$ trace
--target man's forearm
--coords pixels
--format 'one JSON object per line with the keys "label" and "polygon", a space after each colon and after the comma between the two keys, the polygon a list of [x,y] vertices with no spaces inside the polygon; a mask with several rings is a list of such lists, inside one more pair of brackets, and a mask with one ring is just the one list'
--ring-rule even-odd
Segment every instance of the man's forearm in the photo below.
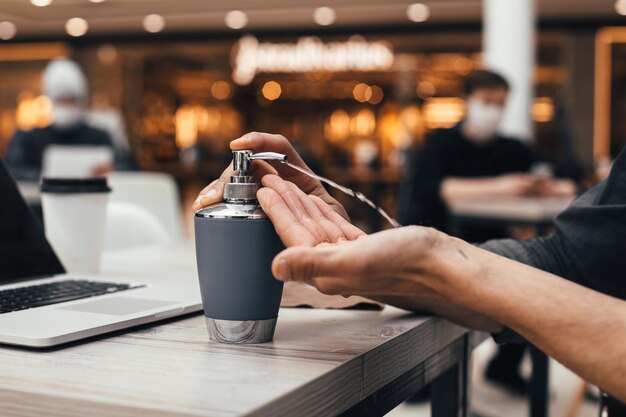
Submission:
{"label": "man's forearm", "polygon": [[468,245],[467,251],[470,262],[478,262],[481,266],[473,276],[467,276],[466,271],[458,271],[459,276],[451,281],[460,283],[466,290],[462,292],[452,290],[447,296],[455,304],[492,318],[515,331],[584,378],[592,382],[621,400],[626,402],[626,302],[599,293],[540,270],[509,260]]}

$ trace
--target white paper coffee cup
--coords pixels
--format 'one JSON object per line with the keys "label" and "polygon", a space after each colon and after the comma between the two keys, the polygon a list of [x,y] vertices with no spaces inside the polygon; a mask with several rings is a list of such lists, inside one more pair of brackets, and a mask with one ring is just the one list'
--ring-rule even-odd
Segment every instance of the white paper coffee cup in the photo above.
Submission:
{"label": "white paper coffee cup", "polygon": [[48,240],[67,271],[71,273],[99,273],[106,216],[106,208],[110,189],[105,178],[70,179],[62,178],[44,178],[41,185],[45,233]]}

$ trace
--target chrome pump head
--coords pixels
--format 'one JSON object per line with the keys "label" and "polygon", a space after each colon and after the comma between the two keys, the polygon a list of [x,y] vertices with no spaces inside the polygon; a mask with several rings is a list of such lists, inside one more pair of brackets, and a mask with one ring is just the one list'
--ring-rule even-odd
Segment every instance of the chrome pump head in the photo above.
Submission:
{"label": "chrome pump head", "polygon": [[249,174],[251,169],[252,160],[270,160],[287,161],[287,156],[285,155],[273,152],[267,152],[255,153],[251,150],[239,150],[233,152],[233,169],[237,174],[230,177],[230,183],[225,184],[224,189],[224,199],[230,203],[251,203],[256,202],[256,193],[260,187],[260,184],[252,182],[252,178]]}

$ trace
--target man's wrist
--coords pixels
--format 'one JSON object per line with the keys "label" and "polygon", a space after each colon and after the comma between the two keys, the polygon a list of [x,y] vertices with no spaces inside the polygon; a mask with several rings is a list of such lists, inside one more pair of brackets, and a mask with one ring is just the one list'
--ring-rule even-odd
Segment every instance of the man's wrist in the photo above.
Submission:
{"label": "man's wrist", "polygon": [[476,295],[480,293],[480,288],[483,284],[484,278],[488,273],[489,262],[485,262],[483,251],[460,239],[444,235],[445,239],[438,248],[433,248],[434,256],[439,266],[436,270],[438,271],[438,280],[441,286],[440,291],[442,297],[446,300],[460,306],[476,311],[481,301],[476,299]]}

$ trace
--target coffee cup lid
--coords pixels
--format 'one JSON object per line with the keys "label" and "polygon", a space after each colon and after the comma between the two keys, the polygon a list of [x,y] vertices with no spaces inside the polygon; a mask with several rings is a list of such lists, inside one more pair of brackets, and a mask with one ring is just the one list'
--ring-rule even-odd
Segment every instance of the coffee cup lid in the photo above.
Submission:
{"label": "coffee cup lid", "polygon": [[93,178],[43,178],[41,185],[41,192],[46,193],[74,194],[83,193],[99,193],[110,192],[111,190],[105,177],[95,177]]}

